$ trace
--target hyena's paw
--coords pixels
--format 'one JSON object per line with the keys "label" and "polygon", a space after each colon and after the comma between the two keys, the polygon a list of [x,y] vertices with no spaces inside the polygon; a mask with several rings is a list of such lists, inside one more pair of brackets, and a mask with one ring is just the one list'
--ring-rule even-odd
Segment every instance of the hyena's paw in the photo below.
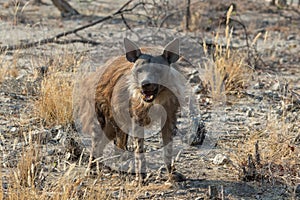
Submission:
{"label": "hyena's paw", "polygon": [[178,172],[174,171],[175,172],[169,173],[169,180],[167,181],[174,182],[179,182],[186,181],[186,177],[182,174]]}
{"label": "hyena's paw", "polygon": [[98,175],[100,174],[98,173],[110,173],[114,170],[112,169],[108,166],[103,163],[99,162],[92,162],[94,163],[89,163],[85,171],[85,176],[90,176],[94,177]]}

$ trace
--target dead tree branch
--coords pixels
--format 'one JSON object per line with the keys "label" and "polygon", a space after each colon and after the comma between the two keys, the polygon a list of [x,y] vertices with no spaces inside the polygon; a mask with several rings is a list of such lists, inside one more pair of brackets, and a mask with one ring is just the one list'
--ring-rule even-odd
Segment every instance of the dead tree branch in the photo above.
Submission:
{"label": "dead tree branch", "polygon": [[[0,53],[7,52],[5,51],[10,51],[20,49],[26,49],[40,45],[42,45],[52,43],[64,44],[68,44],[73,40],[69,40],[69,42],[60,41],[59,39],[66,36],[73,34],[75,34],[80,31],[98,24],[111,19],[116,16],[133,11],[134,9],[140,5],[141,5],[145,4],[143,2],[139,2],[134,5],[130,8],[127,8],[129,5],[133,0],[128,0],[125,4],[112,14],[100,19],[93,22],[66,32],[63,32],[56,35],[52,37],[33,42],[14,45],[9,45],[0,47]],[[94,44],[100,44],[89,40],[74,40],[72,41]]]}
{"label": "dead tree branch", "polygon": [[70,5],[67,1],[63,0],[52,0],[52,2],[54,5],[54,6],[58,8],[61,13],[61,16],[64,17],[75,15],[79,15],[80,13]]}
{"label": "dead tree branch", "polygon": [[191,14],[190,8],[190,4],[191,4],[190,0],[186,0],[186,17],[185,21],[186,19],[185,26],[186,31],[190,30],[189,29],[189,23],[191,15],[190,12]]}

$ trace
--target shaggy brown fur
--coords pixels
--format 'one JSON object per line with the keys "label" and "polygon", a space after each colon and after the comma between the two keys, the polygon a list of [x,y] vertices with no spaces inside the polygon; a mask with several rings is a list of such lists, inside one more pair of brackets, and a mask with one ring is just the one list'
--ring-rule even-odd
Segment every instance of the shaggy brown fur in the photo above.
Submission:
{"label": "shaggy brown fur", "polygon": [[[177,40],[166,47],[162,55],[153,55],[150,49],[139,49],[135,44],[130,41],[125,39],[126,56],[121,56],[109,61],[93,75],[87,78],[82,84],[83,97],[79,100],[78,113],[87,113],[84,109],[92,112],[94,108],[94,115],[79,115],[83,131],[92,134],[92,147],[91,158],[101,156],[104,147],[109,141],[114,140],[117,147],[126,151],[127,137],[127,133],[131,131],[134,136],[136,163],[136,171],[142,180],[144,178],[142,172],[145,172],[145,160],[143,143],[144,143],[142,127],[148,126],[151,121],[149,114],[150,108],[155,104],[160,104],[166,111],[166,117],[162,116],[162,123],[165,122],[162,128],[162,136],[164,148],[164,160],[171,179],[178,181],[183,178],[179,173],[175,173],[171,167],[172,155],[172,137],[176,122],[176,114],[179,107],[179,103],[177,98],[173,91],[163,85],[147,84],[146,85],[150,91],[145,90],[144,86],[137,77],[137,70],[146,64],[156,64],[169,65],[177,61],[179,57],[179,45]],[[155,74],[149,69],[144,79],[150,78]],[[182,88],[175,83],[172,88],[179,93]],[[99,126],[95,126],[94,118],[96,118]],[[95,98],[90,98],[94,91]],[[152,95],[146,95],[150,92]]]}

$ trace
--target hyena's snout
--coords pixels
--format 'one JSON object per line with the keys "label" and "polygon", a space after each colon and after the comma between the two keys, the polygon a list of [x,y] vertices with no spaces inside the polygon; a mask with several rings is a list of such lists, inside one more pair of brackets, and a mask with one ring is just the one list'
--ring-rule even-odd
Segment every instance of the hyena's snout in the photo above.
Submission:
{"label": "hyena's snout", "polygon": [[141,90],[142,96],[144,101],[148,102],[152,102],[156,97],[158,93],[159,89],[159,85],[154,83],[151,83],[151,82],[147,80],[143,80],[141,83]]}

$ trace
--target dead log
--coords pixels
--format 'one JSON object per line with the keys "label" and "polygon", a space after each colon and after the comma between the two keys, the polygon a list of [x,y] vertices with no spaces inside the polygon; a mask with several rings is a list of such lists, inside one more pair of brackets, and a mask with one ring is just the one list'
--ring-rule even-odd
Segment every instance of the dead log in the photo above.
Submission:
{"label": "dead log", "polygon": [[185,27],[186,31],[190,30],[189,25],[189,23],[191,15],[190,12],[191,14],[190,9],[190,0],[186,0],[186,20]]}
{"label": "dead log", "polygon": [[54,5],[54,6],[58,8],[61,13],[62,18],[63,17],[67,17],[75,15],[80,15],[80,13],[70,5],[67,1],[63,0],[52,0],[52,2]]}

